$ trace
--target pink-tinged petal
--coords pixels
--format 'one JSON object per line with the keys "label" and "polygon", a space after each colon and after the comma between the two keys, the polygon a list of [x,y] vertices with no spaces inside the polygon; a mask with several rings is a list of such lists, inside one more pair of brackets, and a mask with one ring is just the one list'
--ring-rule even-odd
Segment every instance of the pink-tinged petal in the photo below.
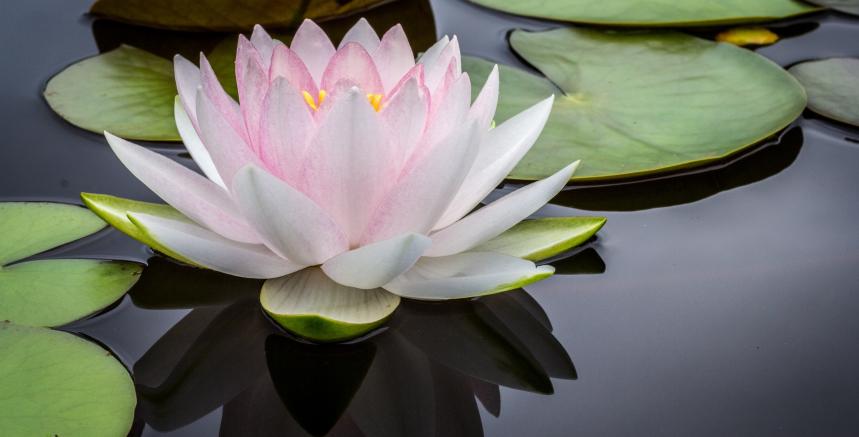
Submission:
{"label": "pink-tinged petal", "polygon": [[113,151],[128,170],[151,190],[166,202],[197,223],[229,239],[242,242],[257,243],[259,239],[255,231],[248,226],[225,190],[209,180],[164,156],[105,132],[105,136]]}
{"label": "pink-tinged petal", "polygon": [[255,152],[259,153],[259,137],[260,121],[262,110],[263,102],[268,92],[269,85],[268,72],[257,60],[249,57],[243,70],[244,72],[242,77],[237,77],[237,84],[241,106],[241,111],[244,119],[250,145]]}
{"label": "pink-tinged petal", "polygon": [[274,50],[272,57],[271,66],[269,72],[269,80],[274,81],[277,77],[282,77],[299,92],[306,91],[313,97],[318,96],[318,89],[316,84],[307,67],[298,55],[290,49],[284,45],[278,45]]}
{"label": "pink-tinged petal", "polygon": [[529,216],[543,206],[557,194],[569,180],[579,163],[576,161],[547,178],[530,184],[511,193],[474,212],[449,226],[431,235],[433,243],[430,249],[426,252],[425,256],[446,256],[466,251],[497,236]]}
{"label": "pink-tinged petal", "polygon": [[[200,60],[201,84],[203,92],[221,115],[224,121],[246,142],[248,142],[248,138],[243,117],[239,105],[224,90],[206,57],[201,53]],[[195,105],[197,104],[197,100],[195,96]],[[198,122],[199,124],[199,114],[197,114]]]}
{"label": "pink-tinged petal", "polygon": [[198,92],[197,99],[197,111],[201,137],[222,179],[226,186],[231,186],[234,174],[241,168],[248,164],[263,165],[260,159],[254,152],[243,138],[238,135],[215,105],[204,92]]}
{"label": "pink-tinged petal", "polygon": [[365,18],[360,18],[354,26],[347,31],[337,48],[342,49],[347,44],[351,42],[357,43],[364,47],[367,52],[373,54],[379,48],[380,40],[376,32]]}
{"label": "pink-tinged petal", "polygon": [[[260,66],[262,66],[262,58],[257,50],[254,46],[245,36],[240,34],[238,37],[237,50],[235,62],[235,75],[237,84],[240,89],[244,81],[249,63],[254,62]],[[245,103],[240,101],[241,104]]]}
{"label": "pink-tinged petal", "polygon": [[250,41],[258,52],[262,62],[263,67],[268,68],[272,57],[273,51],[276,46],[281,44],[279,41],[273,40],[269,34],[259,25],[255,25],[251,36]]}
{"label": "pink-tinged petal", "polygon": [[446,35],[445,35],[424,52],[419,58],[417,62],[421,64],[430,64],[435,63],[443,49],[449,44],[450,38]]}
{"label": "pink-tinged petal", "polygon": [[395,235],[410,232],[427,234],[447,207],[452,199],[452,194],[457,192],[476,157],[480,134],[474,121],[461,127],[455,132],[430,150],[424,150],[422,156],[414,156],[403,170],[402,174],[376,210],[363,239],[364,244],[389,238]]}
{"label": "pink-tinged petal", "polygon": [[278,256],[262,245],[242,243],[229,240],[198,226],[189,223],[171,220],[140,213],[131,213],[127,216],[140,230],[157,242],[199,265],[214,270],[231,275],[256,279],[266,279],[280,277],[299,270],[305,267]]}
{"label": "pink-tinged petal", "polygon": [[492,70],[479,94],[472,105],[469,113],[469,117],[478,121],[480,127],[484,130],[488,130],[494,117],[497,105],[499,94],[499,74],[498,67],[496,64]]}
{"label": "pink-tinged petal", "polygon": [[348,250],[349,246],[347,239],[338,226],[326,212],[302,193],[276,177],[255,166],[247,166],[237,173],[233,183],[234,197],[244,215],[260,234],[265,244],[275,252],[286,258],[305,265],[314,265],[319,264],[338,254]]}
{"label": "pink-tinged petal", "polygon": [[335,85],[342,80],[348,80],[357,82],[366,94],[380,94],[384,91],[379,74],[371,56],[360,44],[350,42],[338,50],[331,59],[323,75],[321,88],[328,90],[334,89]]}
{"label": "pink-tinged petal", "polygon": [[536,266],[533,262],[510,256],[489,252],[468,252],[450,256],[434,258],[423,258],[417,262],[413,268],[384,286],[385,289],[402,297],[425,300],[444,300],[470,298],[492,294],[519,288],[552,275],[555,269],[551,266]]}
{"label": "pink-tinged petal", "polygon": [[415,58],[407,37],[401,25],[397,24],[386,32],[373,56],[385,90],[389,92],[400,80],[415,64]]}
{"label": "pink-tinged petal", "polygon": [[433,229],[443,228],[458,220],[468,213],[494,189],[498,186],[534,144],[539,136],[551,112],[554,97],[552,96],[536,104],[489,131],[481,146],[478,156],[462,187],[445,213]]}
{"label": "pink-tinged petal", "polygon": [[441,83],[443,78],[447,72],[450,64],[454,64],[454,69],[457,74],[461,73],[461,58],[458,40],[455,35],[450,41],[438,54],[431,62],[423,62],[426,57],[422,57],[419,62],[424,64],[425,68],[425,78],[427,85],[430,90],[435,90]]}
{"label": "pink-tinged petal", "polygon": [[384,103],[380,114],[388,133],[389,138],[396,139],[399,158],[396,164],[402,163],[413,151],[423,136],[429,114],[430,98],[428,89],[419,84],[418,78],[412,78],[394,95]]}
{"label": "pink-tinged petal", "polygon": [[174,76],[176,81],[177,89],[181,102],[192,123],[196,126],[196,114],[195,110],[197,89],[201,86],[201,73],[199,68],[191,62],[180,55],[174,56]]}
{"label": "pink-tinged petal", "polygon": [[209,179],[223,188],[226,188],[208,152],[199,137],[198,133],[191,120],[185,111],[179,98],[174,100],[174,116],[178,131],[187,150],[195,162]]}
{"label": "pink-tinged petal", "polygon": [[302,95],[282,77],[278,77],[273,83],[264,102],[259,134],[260,144],[260,156],[263,162],[279,177],[297,188],[301,189],[300,174],[306,150],[312,135],[315,131],[315,123],[312,115]]}
{"label": "pink-tinged petal", "polygon": [[398,83],[385,94],[383,101],[383,104],[392,97],[398,94],[401,88],[412,79],[416,79],[418,83],[421,87],[426,88],[425,84],[423,71],[424,67],[420,64],[416,64],[402,76]]}
{"label": "pink-tinged petal", "polygon": [[471,100],[471,84],[468,74],[462,74],[448,89],[440,98],[433,97],[430,116],[427,127],[425,141],[428,146],[436,143],[447,136],[467,118]]}
{"label": "pink-tinged petal", "polygon": [[319,126],[315,137],[311,142],[305,161],[303,176],[307,194],[332,215],[348,235],[352,246],[358,243],[371,216],[381,198],[396,178],[397,169],[389,164],[396,158],[396,151],[386,135],[379,116],[368,102],[364,91],[356,87],[329,97],[332,101],[331,107]]}
{"label": "pink-tinged petal", "polygon": [[343,285],[363,289],[374,289],[386,284],[412,267],[431,244],[431,240],[427,236],[416,234],[404,234],[342,253],[330,259],[322,265],[322,269],[329,278]]}
{"label": "pink-tinged petal", "polygon": [[335,53],[335,47],[322,29],[311,20],[305,19],[297,31],[292,40],[290,47],[302,60],[307,67],[311,75],[318,85],[321,83],[324,72],[331,58]]}

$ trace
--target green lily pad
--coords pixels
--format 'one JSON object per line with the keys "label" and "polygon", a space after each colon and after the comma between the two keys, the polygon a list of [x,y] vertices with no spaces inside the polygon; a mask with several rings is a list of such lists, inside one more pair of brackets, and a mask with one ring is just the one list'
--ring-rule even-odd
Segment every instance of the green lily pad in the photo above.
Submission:
{"label": "green lily pad", "polygon": [[803,84],[809,97],[808,107],[813,111],[829,118],[852,125],[859,126],[859,58],[832,58],[824,60],[806,62],[795,65],[788,70]]}
{"label": "green lily pad", "polygon": [[9,320],[21,325],[44,326],[58,326],[84,317],[108,306],[124,295],[139,278],[141,267],[134,263],[97,260],[57,259],[32,261],[10,264],[21,259],[72,241],[100,230],[105,224],[90,212],[77,206],[46,203],[10,202],[0,204],[0,235],[5,236],[0,246],[0,320]]}
{"label": "green lily pad", "polygon": [[514,14],[553,20],[616,26],[645,26],[672,27],[707,26],[767,21],[782,19],[820,10],[797,0],[683,0],[681,4],[673,0],[615,0],[604,2],[589,0],[470,0],[473,2],[494,9]]}
{"label": "green lily pad", "polygon": [[265,27],[281,28],[297,26],[305,17],[320,21],[362,11],[385,1],[383,0],[353,0],[346,2],[339,0],[311,0],[307,1],[285,0],[204,0],[196,1],[174,0],[97,0],[90,9],[90,13],[117,20],[145,26],[170,29],[202,31],[248,31],[257,23]]}
{"label": "green lily pad", "polygon": [[51,108],[70,123],[87,130],[101,134],[105,130],[127,139],[162,141],[176,141],[180,139],[173,117],[173,103],[176,92],[171,61],[130,46],[121,46],[111,51],[83,60],[70,66],[55,76],[48,82],[44,95]]}
{"label": "green lily pad", "polygon": [[855,15],[859,15],[859,0],[807,0],[811,3],[833,9],[842,12]]}
{"label": "green lily pad", "polygon": [[603,217],[551,217],[523,221],[497,237],[473,249],[475,251],[488,251],[500,253],[535,261],[543,260],[564,252],[586,241],[600,230],[607,220]]}
{"label": "green lily pad", "polygon": [[[553,93],[558,93],[550,118],[539,140],[509,176],[513,179],[536,180],[547,177],[571,162],[582,159],[573,181],[605,180],[635,177],[697,166],[726,158],[778,132],[800,115],[806,103],[805,92],[795,79],[775,64],[751,51],[674,32],[615,32],[567,28],[536,33],[514,30],[510,42],[515,51],[547,76],[543,77],[502,65],[500,98],[496,119],[499,123]],[[470,73],[476,89],[480,89],[493,64],[480,59],[465,58],[462,65]]]}
{"label": "green lily pad", "polygon": [[0,411],[0,436],[67,436],[108,437],[125,436],[131,428],[136,401],[133,382],[125,368],[103,348],[70,334],[41,328],[19,326],[8,323],[0,323]]}
{"label": "green lily pad", "polygon": [[192,265],[196,264],[156,241],[130,221],[128,217],[128,213],[142,213],[167,219],[192,223],[192,221],[169,205],[138,201],[103,194],[81,193],[82,200],[89,209],[115,228],[138,241],[149,246],[155,250],[183,263]]}
{"label": "green lily pad", "polygon": [[279,324],[296,335],[318,342],[331,342],[342,341],[358,337],[378,327],[394,313],[401,298],[382,289],[366,290],[343,286],[332,281],[318,267],[311,267],[281,278],[267,280],[263,285],[260,299],[263,309]]}

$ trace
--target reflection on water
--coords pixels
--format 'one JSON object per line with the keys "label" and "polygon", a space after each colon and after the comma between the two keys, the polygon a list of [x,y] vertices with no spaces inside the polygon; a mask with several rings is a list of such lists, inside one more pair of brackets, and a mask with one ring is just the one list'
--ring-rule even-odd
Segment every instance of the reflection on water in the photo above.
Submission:
{"label": "reflection on water", "polygon": [[506,387],[542,394],[554,393],[551,378],[576,379],[576,370],[568,353],[552,334],[552,327],[543,309],[523,289],[472,301],[439,304],[405,301],[385,328],[366,339],[348,344],[312,345],[282,332],[263,315],[253,292],[259,285],[257,281],[244,281],[155,259],[131,295],[138,305],[154,308],[196,307],[168,331],[132,366],[140,399],[138,417],[160,432],[179,429],[222,407],[220,436],[320,435],[427,436],[483,436],[478,401],[486,412],[498,416],[502,410],[499,387]]}

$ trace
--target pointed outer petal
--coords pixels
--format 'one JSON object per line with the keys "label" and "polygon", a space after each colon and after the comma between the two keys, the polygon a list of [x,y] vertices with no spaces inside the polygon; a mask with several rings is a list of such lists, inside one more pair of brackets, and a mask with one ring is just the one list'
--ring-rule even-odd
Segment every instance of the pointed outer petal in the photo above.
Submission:
{"label": "pointed outer petal", "polygon": [[273,51],[276,45],[282,45],[277,41],[273,40],[269,34],[258,24],[254,26],[250,41],[256,49],[261,59],[263,67],[268,68],[272,57]]}
{"label": "pointed outer petal", "polygon": [[266,281],[263,285],[260,297],[261,306],[271,317],[285,328],[298,335],[319,342],[331,342],[348,340],[362,335],[379,326],[393,314],[400,302],[400,298],[382,289],[364,290],[341,285],[328,278],[319,268],[311,267],[291,275]]}
{"label": "pointed outer petal", "polygon": [[415,64],[415,58],[407,37],[401,25],[397,24],[385,33],[373,57],[386,91],[391,90],[398,82]]}
{"label": "pointed outer petal", "polygon": [[269,84],[269,78],[268,69],[263,67],[257,60],[252,57],[246,61],[243,78],[237,77],[237,84],[240,100],[240,107],[246,126],[251,147],[255,152],[259,153],[259,138],[260,120],[263,102],[268,92]]}
{"label": "pointed outer petal", "polygon": [[379,74],[372,58],[363,46],[354,42],[350,42],[338,50],[331,59],[324,72],[321,87],[322,89],[331,90],[340,80],[347,79],[358,83],[363,91],[367,94],[380,94],[384,91]]}
{"label": "pointed outer petal", "polygon": [[385,289],[402,297],[427,300],[442,300],[468,298],[487,295],[512,290],[543,279],[553,274],[554,268],[547,265],[537,267],[533,262],[510,256],[488,252],[467,252],[455,255],[435,258],[421,258],[413,268],[384,286]]}
{"label": "pointed outer petal", "polygon": [[328,97],[333,101],[330,110],[318,128],[316,136],[311,142],[304,165],[302,179],[306,185],[306,193],[328,212],[349,236],[351,246],[357,245],[371,217],[383,195],[395,181],[399,170],[392,162],[396,157],[396,150],[385,134],[380,118],[367,101],[364,91],[356,88]]}
{"label": "pointed outer petal", "polygon": [[424,63],[425,67],[426,82],[429,89],[434,90],[441,84],[443,78],[448,71],[449,65],[454,64],[454,70],[457,74],[461,73],[461,58],[458,40],[455,35],[446,46],[441,51],[433,62],[429,63]]}
{"label": "pointed outer petal", "polygon": [[353,250],[339,254],[322,265],[322,270],[333,280],[343,285],[364,289],[370,289],[380,287],[411,268],[431,244],[431,240],[423,235],[411,233],[397,236],[386,240],[363,246]]}
{"label": "pointed outer petal", "polygon": [[197,96],[197,109],[198,119],[202,139],[223,181],[227,187],[231,186],[234,174],[241,168],[249,164],[264,165],[260,159],[240,136],[231,128],[217,108],[204,93],[199,92]]}
{"label": "pointed outer petal", "polygon": [[362,17],[356,23],[353,27],[348,30],[339,44],[338,49],[344,48],[346,44],[352,42],[360,44],[368,53],[373,54],[378,48],[380,44],[380,40],[377,33],[366,19]]}
{"label": "pointed outer petal", "polygon": [[[220,84],[210,64],[202,53],[200,59],[201,83],[203,92],[214,107],[220,114],[224,122],[229,126],[247,143],[248,139],[244,121],[238,103],[233,100],[226,92]],[[199,107],[195,110],[199,127]],[[195,105],[199,106],[199,101],[195,98]]]}
{"label": "pointed outer petal", "polygon": [[419,78],[413,77],[400,88],[397,93],[384,103],[380,115],[388,133],[389,138],[396,139],[399,158],[398,163],[402,163],[413,151],[423,136],[429,114],[430,97],[427,88],[419,84]]}
{"label": "pointed outer petal", "polygon": [[579,163],[576,161],[547,178],[528,185],[513,192],[478,210],[455,223],[431,235],[433,246],[427,251],[426,256],[445,256],[462,252],[492,239],[518,223],[546,204],[550,200],[562,189],[569,180]]}
{"label": "pointed outer petal", "polygon": [[264,102],[259,132],[260,158],[273,172],[277,176],[295,187],[301,189],[300,175],[307,147],[315,128],[315,122],[302,95],[284,78],[278,77],[273,83]]}
{"label": "pointed outer petal", "polygon": [[307,67],[311,75],[317,84],[321,83],[324,72],[331,58],[335,53],[335,47],[322,29],[311,20],[305,19],[293,37],[290,47],[302,60]]}
{"label": "pointed outer petal", "polygon": [[496,237],[474,248],[474,251],[492,252],[505,254],[534,261],[541,261],[565,252],[585,242],[598,232],[608,220],[603,217],[546,217],[523,221]]}
{"label": "pointed outer petal", "polygon": [[196,94],[197,90],[201,85],[201,73],[199,68],[191,62],[180,55],[174,55],[174,75],[179,96],[182,104],[192,123],[196,126]]}
{"label": "pointed outer petal", "polygon": [[441,96],[434,95],[431,102],[430,117],[425,135],[426,145],[433,145],[450,134],[467,119],[471,101],[471,82],[467,73],[461,75],[449,87],[446,93]]}
{"label": "pointed outer petal", "polygon": [[227,194],[222,188],[193,171],[188,169],[166,157],[105,132],[106,137],[113,151],[124,165],[143,183],[166,202],[197,223],[227,238],[241,242],[254,243],[260,241],[255,231],[248,226]]}
{"label": "pointed outer petal", "polygon": [[200,139],[196,129],[191,120],[185,111],[181,102],[181,98],[177,97],[174,101],[174,116],[177,127],[184,144],[186,148],[195,162],[209,179],[223,188],[227,188],[218,173],[209,153]]}
{"label": "pointed outer petal", "polygon": [[304,268],[269,251],[265,246],[235,242],[222,237],[201,227],[192,224],[161,218],[147,214],[129,213],[128,218],[147,236],[197,264],[207,268],[232,275],[249,278],[264,279],[279,277]]}
{"label": "pointed outer petal", "polygon": [[365,244],[369,242],[385,239],[398,234],[413,232],[426,234],[446,209],[453,195],[459,188],[472,165],[477,153],[479,133],[475,121],[461,127],[439,144],[425,152],[425,156],[416,156],[407,164],[399,178],[377,209],[362,240]]}
{"label": "pointed outer petal", "polygon": [[441,229],[460,219],[468,213],[496,187],[497,187],[530,149],[538,138],[551,112],[554,96],[551,96],[514,116],[499,126],[490,130],[483,141],[476,161],[465,181],[446,212],[433,229]]}
{"label": "pointed outer petal", "polygon": [[305,90],[313,96],[317,96],[319,92],[316,84],[307,67],[298,55],[293,51],[284,45],[279,45],[274,48],[269,73],[269,78],[272,82],[278,77],[283,77],[300,93]]}
{"label": "pointed outer petal", "polygon": [[247,166],[238,172],[233,183],[233,190],[236,201],[247,219],[261,235],[266,245],[277,253],[298,263],[309,265],[319,264],[349,249],[347,238],[327,213],[310,199],[278,178],[259,168],[252,166]]}
{"label": "pointed outer petal", "polygon": [[441,38],[429,48],[418,58],[417,63],[422,64],[431,64],[435,63],[443,49],[449,44],[450,38],[446,35]]}
{"label": "pointed outer petal", "polygon": [[499,73],[498,66],[495,65],[489,75],[483,87],[471,107],[469,113],[469,117],[478,121],[482,130],[488,130],[495,115],[499,94]]}

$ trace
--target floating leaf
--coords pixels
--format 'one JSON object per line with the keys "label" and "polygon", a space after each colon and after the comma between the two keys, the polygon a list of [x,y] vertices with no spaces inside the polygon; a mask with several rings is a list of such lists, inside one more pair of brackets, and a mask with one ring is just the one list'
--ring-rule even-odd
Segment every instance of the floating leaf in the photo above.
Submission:
{"label": "floating leaf", "polygon": [[811,3],[833,9],[842,12],[855,15],[859,15],[859,0],[807,0]]}
{"label": "floating leaf", "polygon": [[174,0],[97,0],[90,9],[91,13],[113,19],[151,27],[186,30],[235,31],[248,31],[257,23],[265,27],[289,27],[297,25],[305,17],[320,21],[362,11],[382,2],[382,0],[353,0],[345,2],[341,0],[204,0],[195,1]]}
{"label": "floating leaf", "polygon": [[0,323],[0,427],[0,436],[71,436],[106,437],[125,436],[129,431],[133,420],[136,398],[133,383],[126,369],[103,348],[70,334],[41,328],[19,326],[8,323]]}
{"label": "floating leaf", "polygon": [[173,77],[173,68],[170,61],[139,49],[127,46],[121,46],[115,50],[83,60],[70,66],[55,76],[48,82],[44,95],[51,108],[70,123],[87,130],[101,134],[105,130],[124,138],[142,140],[165,141],[176,141],[180,140],[173,117],[173,104],[176,89]]}
{"label": "floating leaf", "polygon": [[832,58],[824,60],[807,62],[792,66],[789,71],[802,83],[808,94],[808,107],[815,112],[838,121],[859,126],[859,58]]}
{"label": "floating leaf", "polygon": [[101,194],[87,193],[81,193],[81,197],[87,207],[115,228],[137,240],[164,254],[184,263],[191,265],[195,264],[160,243],[141,230],[128,219],[128,213],[141,213],[172,220],[190,222],[190,220],[171,206],[164,204],[159,204],[139,201]]}
{"label": "floating leaf", "polygon": [[58,326],[81,318],[106,307],[124,295],[137,280],[142,268],[134,263],[95,260],[54,259],[24,262],[9,265],[13,262],[77,239],[102,229],[105,224],[90,212],[77,206],[45,203],[10,202],[0,204],[0,235],[4,236],[0,249],[0,320],[9,320],[19,324],[39,326]]}
{"label": "floating leaf", "polygon": [[534,261],[540,261],[564,252],[586,241],[602,228],[606,221],[605,217],[551,217],[523,221],[497,237],[477,247],[473,251],[488,251],[506,254]]}
{"label": "floating leaf", "polygon": [[[674,32],[625,33],[567,28],[537,33],[514,31],[510,42],[516,52],[546,75],[548,79],[510,67],[501,67],[501,93],[496,119],[499,123],[560,89],[563,94],[557,97],[548,123],[537,143],[510,175],[511,179],[536,180],[549,176],[570,162],[581,159],[582,163],[573,179],[579,181],[627,178],[692,167],[723,159],[778,132],[802,113],[806,100],[803,89],[792,77],[776,65],[751,51]],[[468,57],[463,63],[478,90],[491,68],[490,62]]]}
{"label": "floating leaf", "polygon": [[796,0],[683,0],[681,4],[674,0],[616,0],[599,2],[590,0],[470,0],[475,3],[491,8],[514,14],[554,20],[617,26],[656,26],[660,27],[673,26],[681,27],[730,24],[769,21],[812,12],[818,9]]}
{"label": "floating leaf", "polygon": [[761,27],[743,27],[739,28],[733,28],[722,32],[716,35],[716,41],[729,43],[740,46],[758,45],[760,46],[773,44],[779,40],[779,36],[768,29]]}
{"label": "floating leaf", "polygon": [[381,325],[396,309],[400,301],[399,297],[382,289],[366,290],[343,286],[329,279],[319,268],[313,267],[280,278],[268,280],[263,285],[260,300],[263,308],[271,317],[285,328],[302,337],[321,342],[342,341],[360,336]]}

